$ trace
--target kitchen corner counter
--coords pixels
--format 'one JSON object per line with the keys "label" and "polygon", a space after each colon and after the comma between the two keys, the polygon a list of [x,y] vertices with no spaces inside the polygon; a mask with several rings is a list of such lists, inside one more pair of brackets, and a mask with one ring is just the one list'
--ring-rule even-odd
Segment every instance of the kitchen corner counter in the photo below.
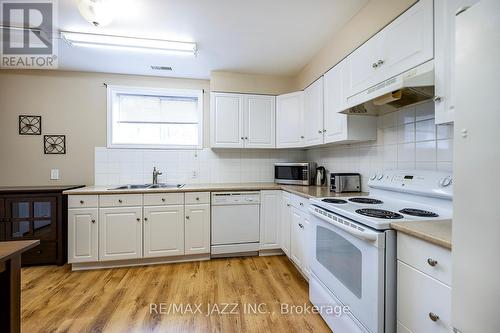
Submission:
{"label": "kitchen corner counter", "polygon": [[399,222],[391,223],[391,227],[399,232],[407,234],[426,241],[451,250],[452,246],[451,240],[452,238],[452,220],[449,219],[445,220],[424,221],[408,222]]}
{"label": "kitchen corner counter", "polygon": [[88,186],[81,188],[65,191],[62,193],[69,195],[87,195],[110,194],[166,193],[199,192],[242,191],[275,190],[283,190],[306,198],[325,197],[337,197],[358,196],[367,195],[367,193],[361,192],[339,193],[330,192],[329,187],[311,186],[285,185],[271,183],[226,183],[204,184],[188,184],[181,188],[136,189],[110,190],[111,186]]}

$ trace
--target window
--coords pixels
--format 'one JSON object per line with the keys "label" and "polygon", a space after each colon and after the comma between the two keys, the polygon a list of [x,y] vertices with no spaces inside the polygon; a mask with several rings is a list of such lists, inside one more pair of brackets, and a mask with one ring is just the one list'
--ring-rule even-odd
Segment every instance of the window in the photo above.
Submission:
{"label": "window", "polygon": [[203,92],[199,90],[180,90],[152,89],[116,86],[108,86],[108,148],[162,148],[166,149],[193,148],[202,148],[203,108]]}

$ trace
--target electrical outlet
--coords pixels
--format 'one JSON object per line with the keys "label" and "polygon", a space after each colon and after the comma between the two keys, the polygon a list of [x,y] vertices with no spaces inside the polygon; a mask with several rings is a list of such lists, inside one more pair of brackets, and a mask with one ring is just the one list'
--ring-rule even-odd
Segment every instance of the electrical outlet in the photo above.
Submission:
{"label": "electrical outlet", "polygon": [[53,180],[59,180],[60,178],[60,174],[59,169],[51,169],[50,179]]}

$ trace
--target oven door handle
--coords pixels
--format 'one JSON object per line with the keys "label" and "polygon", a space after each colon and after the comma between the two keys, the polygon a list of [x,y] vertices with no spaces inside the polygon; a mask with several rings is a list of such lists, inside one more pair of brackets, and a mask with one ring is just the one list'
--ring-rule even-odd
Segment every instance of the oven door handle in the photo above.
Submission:
{"label": "oven door handle", "polygon": [[321,219],[348,233],[361,239],[373,242],[377,241],[378,238],[376,233],[370,230],[365,229],[364,231],[359,230],[349,226],[347,226],[342,223],[329,218],[315,211],[312,206],[310,209],[311,214]]}

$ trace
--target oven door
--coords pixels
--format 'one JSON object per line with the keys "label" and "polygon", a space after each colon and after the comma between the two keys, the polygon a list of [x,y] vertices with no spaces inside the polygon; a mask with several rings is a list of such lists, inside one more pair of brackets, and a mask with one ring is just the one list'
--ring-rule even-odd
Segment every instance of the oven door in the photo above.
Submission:
{"label": "oven door", "polygon": [[305,163],[301,164],[289,164],[285,163],[281,164],[275,164],[275,183],[288,184],[309,185],[310,173],[309,164]]}
{"label": "oven door", "polygon": [[351,313],[367,330],[373,333],[383,333],[384,327],[385,233],[378,232],[315,206],[311,206],[311,246],[310,250],[311,262],[311,271],[329,290],[344,305],[348,306]]}

